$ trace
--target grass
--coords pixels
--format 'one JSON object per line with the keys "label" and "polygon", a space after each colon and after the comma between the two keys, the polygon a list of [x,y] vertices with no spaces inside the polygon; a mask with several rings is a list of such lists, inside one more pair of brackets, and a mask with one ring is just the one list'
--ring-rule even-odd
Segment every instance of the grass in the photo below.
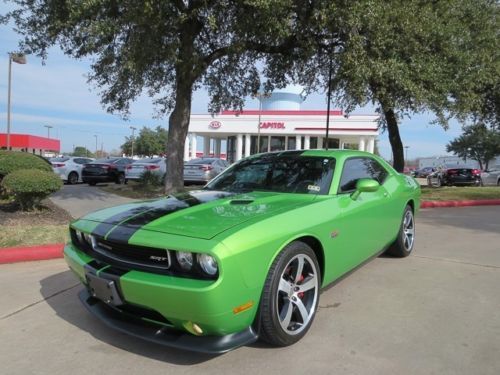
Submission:
{"label": "grass", "polygon": [[500,199],[500,187],[467,187],[444,187],[436,188],[422,187],[422,200],[470,200],[493,199]]}
{"label": "grass", "polygon": [[27,246],[48,244],[63,243],[68,240],[68,224],[63,225],[35,225],[31,226],[23,225],[8,225],[2,226],[0,233],[0,248],[5,247]]}

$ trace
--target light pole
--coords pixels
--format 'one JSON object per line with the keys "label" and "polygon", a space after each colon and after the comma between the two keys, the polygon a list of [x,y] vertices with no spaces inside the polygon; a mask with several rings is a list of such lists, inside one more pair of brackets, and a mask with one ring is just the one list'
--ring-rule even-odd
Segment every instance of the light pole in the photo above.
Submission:
{"label": "light pole", "polygon": [[95,156],[97,159],[98,143],[98,136],[96,135],[94,135],[95,139]]}
{"label": "light pole", "polygon": [[8,105],[7,112],[7,137],[6,142],[7,150],[10,150],[10,143],[11,121],[11,90],[12,80],[11,75],[12,77],[12,62],[20,64],[26,64],[26,56],[21,53],[9,53],[8,81],[8,100],[7,107]]}
{"label": "light pole", "polygon": [[406,145],[408,146],[404,146],[405,150],[405,162],[407,163],[405,163],[408,167],[408,148],[411,146]]}
{"label": "light pole", "polygon": [[130,126],[131,131],[132,129],[131,146],[131,156],[133,160],[134,152],[134,135],[136,128],[137,127]]}
{"label": "light pole", "polygon": [[329,129],[330,117],[331,95],[331,88],[332,72],[333,66],[332,68],[333,60],[331,55],[330,53],[329,60],[328,82],[327,103],[327,108],[326,127],[325,148],[327,151],[329,147]]}
{"label": "light pole", "polygon": [[50,129],[54,127],[49,125],[45,125],[43,126],[47,128],[47,138],[51,139],[50,138]]}

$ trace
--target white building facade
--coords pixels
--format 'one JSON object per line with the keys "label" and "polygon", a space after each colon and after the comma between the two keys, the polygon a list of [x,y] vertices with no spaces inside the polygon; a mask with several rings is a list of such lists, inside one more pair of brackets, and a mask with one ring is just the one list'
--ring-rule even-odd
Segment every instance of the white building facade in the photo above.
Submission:
{"label": "white building facade", "polygon": [[[276,90],[268,97],[264,97],[259,103],[259,110],[225,111],[215,116],[208,114],[193,114],[190,118],[190,125],[184,153],[184,159],[189,160],[202,155],[226,158],[232,163],[255,153],[288,150],[295,150],[320,149],[325,147],[327,142],[326,133],[327,112],[319,110],[301,110],[302,96],[302,87],[292,86],[281,90]],[[330,114],[329,123],[328,148],[335,149],[356,149],[370,152],[374,151],[375,140],[378,135],[377,115],[354,115],[346,116],[339,110],[332,110]],[[202,148],[202,153],[196,151]]]}
{"label": "white building facade", "polygon": [[[202,142],[203,156],[209,156],[220,157],[225,155],[230,162],[235,162],[246,156],[260,152],[324,148],[326,144],[326,111],[282,110],[245,110],[240,112],[232,111],[223,111],[220,115],[198,114],[191,115],[189,133],[186,142],[184,159],[189,160],[196,157],[197,150],[201,148],[198,142]],[[355,149],[374,153],[375,138],[378,136],[377,115],[358,115],[344,116],[341,111],[330,111],[328,147],[334,149]],[[223,145],[226,152],[222,153]]]}

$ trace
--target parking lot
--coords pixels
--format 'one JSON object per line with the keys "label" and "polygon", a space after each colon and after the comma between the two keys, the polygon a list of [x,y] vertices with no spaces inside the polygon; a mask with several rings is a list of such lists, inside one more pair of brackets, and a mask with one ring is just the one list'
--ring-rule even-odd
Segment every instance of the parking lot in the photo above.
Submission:
{"label": "parking lot", "polygon": [[81,287],[62,260],[0,265],[0,282],[3,300],[0,306],[0,358],[3,374],[87,374],[91,373],[198,374],[252,373],[261,374],[500,374],[500,206],[422,210],[417,221],[417,244],[413,255],[405,259],[379,257],[322,293],[317,317],[311,329],[304,339],[292,347],[272,348],[260,343],[219,356],[211,356],[179,351],[147,343],[110,330],[95,319],[81,305],[76,295]]}

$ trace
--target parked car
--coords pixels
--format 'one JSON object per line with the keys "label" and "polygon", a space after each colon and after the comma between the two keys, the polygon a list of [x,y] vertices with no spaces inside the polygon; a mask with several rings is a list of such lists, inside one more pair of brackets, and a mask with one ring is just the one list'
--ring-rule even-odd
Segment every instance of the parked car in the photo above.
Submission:
{"label": "parked car", "polygon": [[400,258],[412,254],[415,238],[415,215],[420,205],[420,185],[411,177],[398,173],[382,159],[370,153],[351,150],[309,150],[268,153],[251,156],[234,164],[206,185],[203,189],[175,194],[156,200],[132,203],[91,213],[70,224],[71,241],[64,247],[65,260],[86,287],[80,293],[80,299],[90,312],[115,329],[155,343],[190,350],[212,353],[221,353],[261,339],[278,346],[290,345],[301,339],[311,326],[318,307],[321,289],[383,251]]}
{"label": "parked car", "polygon": [[425,168],[418,169],[413,172],[413,176],[416,178],[425,178],[436,171],[436,168],[432,167],[423,167]]}
{"label": "parked car", "polygon": [[82,169],[85,164],[93,161],[93,158],[79,157],[59,157],[55,158],[50,158],[50,162],[55,173],[59,175],[61,179],[69,184],[75,184],[82,181]]}
{"label": "parked car", "polygon": [[195,159],[189,161],[184,164],[184,182],[208,182],[219,174],[229,166],[229,163],[225,160],[217,158],[201,158]]}
{"label": "parked car", "polygon": [[486,170],[482,173],[481,174],[481,181],[483,185],[495,185],[500,186],[500,168],[495,168],[490,170]]}
{"label": "parked car", "polygon": [[118,158],[107,158],[99,159],[87,164],[85,164],[82,170],[82,181],[91,185],[95,185],[99,182],[114,182],[118,184],[122,184],[126,182],[125,171],[126,166],[132,163],[134,159],[117,157]]}
{"label": "parked car", "polygon": [[480,170],[467,167],[463,167],[451,166],[449,167],[440,169],[431,174],[427,178],[427,182],[429,186],[438,187],[445,185],[449,186],[458,185],[466,185],[481,186],[481,174]]}
{"label": "parked car", "polygon": [[128,165],[125,170],[125,176],[126,180],[139,180],[144,172],[149,171],[153,173],[157,174],[163,178],[166,172],[166,158],[146,158],[144,159],[136,160],[131,164]]}

